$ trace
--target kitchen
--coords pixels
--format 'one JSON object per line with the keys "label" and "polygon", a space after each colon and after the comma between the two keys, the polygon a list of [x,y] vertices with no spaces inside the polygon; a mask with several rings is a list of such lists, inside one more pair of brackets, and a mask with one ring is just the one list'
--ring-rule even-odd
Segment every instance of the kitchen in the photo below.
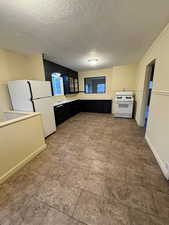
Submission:
{"label": "kitchen", "polygon": [[[74,32],[70,32],[68,26],[64,34],[70,35],[70,39],[64,40],[59,36],[52,36],[52,30],[47,33],[51,38],[51,43],[46,42],[37,36],[33,39],[19,39],[25,35],[21,30],[28,29],[22,25],[20,32],[16,39],[13,30],[4,30],[7,23],[12,24],[11,17],[3,21],[3,35],[9,38],[9,31],[13,36],[13,45],[10,39],[2,38],[3,48],[0,49],[0,179],[0,224],[37,224],[85,225],[106,224],[143,224],[147,225],[156,224],[168,224],[168,214],[169,210],[168,197],[169,187],[168,183],[169,175],[168,134],[169,130],[168,117],[169,108],[167,103],[168,91],[168,54],[167,47],[169,43],[169,25],[161,21],[161,26],[155,36],[154,42],[149,40],[149,48],[145,49],[144,54],[131,42],[118,38],[119,44],[113,39],[118,46],[118,55],[115,47],[110,44],[111,37],[95,36],[91,45],[87,38],[78,38],[73,42],[76,33],[69,14],[71,27]],[[145,118],[149,67],[153,62],[155,66],[153,84],[151,94],[148,119]],[[10,7],[10,3],[3,3],[4,14],[0,15],[5,18],[7,14],[17,15],[16,20],[19,24],[19,17],[23,12],[19,11],[18,5]],[[90,17],[84,17],[78,13],[85,31],[86,26],[83,20],[96,24]],[[41,20],[32,12],[32,22],[39,26]],[[44,17],[49,20],[43,28],[47,29],[54,23],[49,23],[51,17]],[[91,9],[96,10],[97,19],[101,22],[98,11],[92,4]],[[162,7],[161,13],[165,18],[164,11],[168,7]],[[92,50],[95,45],[102,53]],[[91,51],[87,56],[84,53],[89,47]],[[101,46],[107,47],[107,55],[103,50]],[[105,6],[109,12],[110,1]],[[28,10],[24,17],[30,19]],[[135,49],[141,54],[137,59]],[[46,12],[43,6],[39,13]],[[21,5],[26,9],[32,5]],[[29,51],[28,46],[34,48],[34,51]],[[91,29],[92,34],[97,33],[95,29]],[[103,18],[107,18],[103,9]],[[113,53],[109,55],[109,47]],[[97,6],[102,6],[100,0]],[[79,56],[84,46],[84,52]],[[130,36],[131,29],[127,29]],[[130,43],[131,51],[127,47]],[[66,22],[63,18],[63,27]],[[156,15],[157,19],[163,18]],[[39,33],[45,31],[39,29]],[[123,46],[123,52],[119,46]],[[62,26],[57,28],[62,30]],[[128,54],[124,50],[128,49]],[[142,41],[136,36],[137,40]]]}

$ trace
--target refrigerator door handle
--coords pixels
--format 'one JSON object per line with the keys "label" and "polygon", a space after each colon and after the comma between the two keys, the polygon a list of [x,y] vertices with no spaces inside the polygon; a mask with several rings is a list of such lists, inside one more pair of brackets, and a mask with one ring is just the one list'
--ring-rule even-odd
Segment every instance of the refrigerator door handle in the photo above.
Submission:
{"label": "refrigerator door handle", "polygon": [[35,106],[33,100],[33,95],[32,91],[31,84],[28,80],[27,82],[30,90],[30,94],[31,96],[30,100],[32,103],[34,113],[35,111]]}

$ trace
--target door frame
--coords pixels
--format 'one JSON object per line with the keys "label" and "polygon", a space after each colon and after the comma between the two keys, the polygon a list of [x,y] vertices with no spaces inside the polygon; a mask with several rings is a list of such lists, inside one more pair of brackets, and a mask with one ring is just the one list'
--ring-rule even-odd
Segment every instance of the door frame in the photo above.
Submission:
{"label": "door frame", "polygon": [[[156,59],[154,59],[148,64],[147,64],[145,72],[144,88],[143,91],[142,103],[141,110],[141,116],[140,123],[143,128],[145,124],[146,115],[145,114],[148,101],[149,92],[148,87],[151,76],[152,65],[154,64],[154,74],[155,72]],[[154,81],[154,76],[153,79]]]}

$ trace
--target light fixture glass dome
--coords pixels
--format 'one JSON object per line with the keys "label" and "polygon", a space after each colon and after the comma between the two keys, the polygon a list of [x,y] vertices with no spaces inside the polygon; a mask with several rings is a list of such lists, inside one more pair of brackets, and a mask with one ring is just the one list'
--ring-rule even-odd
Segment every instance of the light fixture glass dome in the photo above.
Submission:
{"label": "light fixture glass dome", "polygon": [[88,59],[88,62],[92,65],[93,65],[97,64],[98,60],[99,59],[96,58],[92,59]]}

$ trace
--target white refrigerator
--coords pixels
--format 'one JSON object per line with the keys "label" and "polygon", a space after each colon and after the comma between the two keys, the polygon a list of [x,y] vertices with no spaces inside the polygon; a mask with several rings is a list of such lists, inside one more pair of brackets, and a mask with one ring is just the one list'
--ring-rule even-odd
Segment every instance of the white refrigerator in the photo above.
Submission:
{"label": "white refrigerator", "polygon": [[44,136],[46,137],[55,132],[56,130],[55,118],[54,113],[52,99],[51,85],[50,82],[46,81],[26,80],[16,80],[14,81],[9,81],[8,83],[8,87],[10,95],[13,108],[14,111],[36,112],[40,112],[42,116],[42,120],[44,131]]}

